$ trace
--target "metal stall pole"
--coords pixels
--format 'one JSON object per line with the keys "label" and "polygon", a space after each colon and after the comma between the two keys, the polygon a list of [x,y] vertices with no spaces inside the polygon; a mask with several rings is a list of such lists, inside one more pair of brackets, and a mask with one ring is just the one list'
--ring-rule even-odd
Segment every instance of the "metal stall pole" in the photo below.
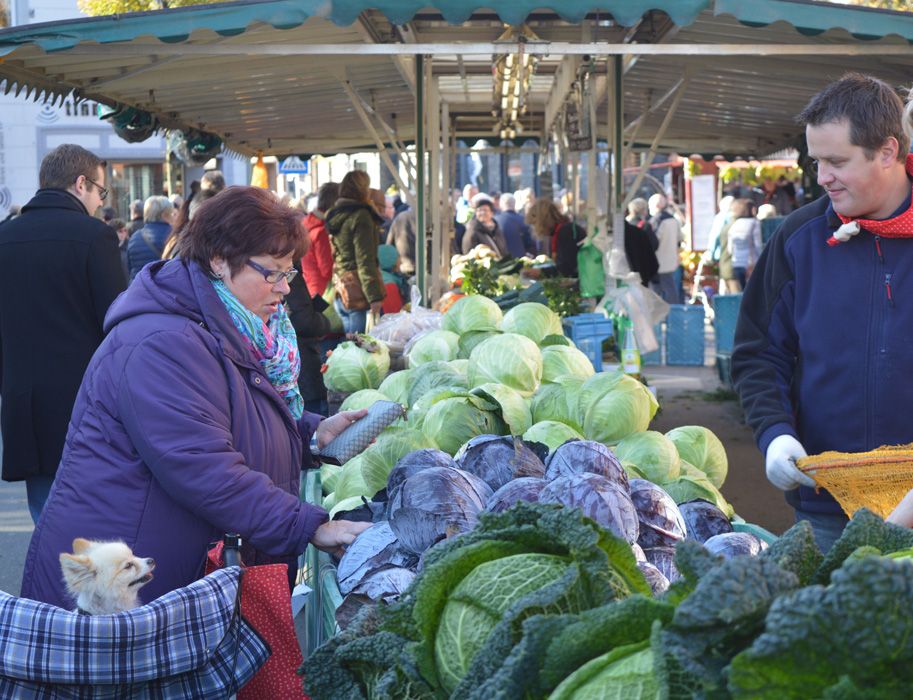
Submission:
{"label": "metal stall pole", "polygon": [[441,107],[442,151],[441,169],[442,183],[441,237],[439,280],[441,284],[441,293],[447,290],[449,282],[449,267],[452,227],[451,220],[453,216],[451,209],[451,192],[452,186],[451,171],[452,155],[451,146],[452,140],[449,107],[449,102],[442,101]]}
{"label": "metal stall pole", "polygon": [[416,115],[415,120],[416,170],[416,279],[422,302],[425,300],[426,246],[425,213],[425,179],[424,116],[424,55],[418,54],[415,58]]}
{"label": "metal stall pole", "polygon": [[442,233],[441,220],[441,179],[440,172],[441,160],[440,95],[432,76],[433,64],[429,61],[429,71],[428,98],[429,104],[428,115],[430,120],[428,137],[429,145],[429,190],[431,225],[432,236],[429,275],[429,304],[437,300],[440,295],[440,274],[439,263]]}
{"label": "metal stall pole", "polygon": [[609,184],[609,215],[612,226],[612,245],[615,257],[624,255],[624,213],[622,206],[624,193],[623,187],[624,143],[623,135],[624,123],[623,96],[623,57],[615,55],[609,58],[610,97],[609,116],[612,159],[612,178]]}

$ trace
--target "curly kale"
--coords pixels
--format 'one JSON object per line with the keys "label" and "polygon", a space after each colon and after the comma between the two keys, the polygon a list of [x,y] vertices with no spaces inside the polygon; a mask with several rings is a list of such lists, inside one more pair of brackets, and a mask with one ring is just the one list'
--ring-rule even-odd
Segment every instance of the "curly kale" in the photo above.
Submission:
{"label": "curly kale", "polygon": [[815,541],[812,526],[806,521],[802,521],[793,526],[760,555],[777,563],[781,568],[794,574],[798,577],[800,585],[804,586],[812,583],[816,572],[822,564],[823,556]]}
{"label": "curly kale", "polygon": [[725,683],[724,670],[734,656],[750,645],[764,627],[765,616],[776,598],[797,588],[798,580],[795,574],[785,571],[770,559],[743,556],[728,560],[706,572],[700,579],[693,592],[678,605],[672,623],[655,635],[654,650],[662,679],[671,689],[679,689],[681,694],[670,694],[671,698],[698,695],[708,697],[725,697]]}
{"label": "curly kale", "polygon": [[864,546],[870,546],[886,554],[913,547],[913,530],[887,523],[867,509],[860,509],[853,517],[824,559],[813,577],[813,583],[826,584],[830,581],[832,573],[841,567],[847,558],[857,549]]}
{"label": "curly kale", "polygon": [[833,572],[830,586],[810,586],[778,598],[769,611],[764,632],[744,651],[734,658],[728,672],[728,686],[733,697],[760,700],[798,700],[812,697],[870,699],[909,697],[909,685],[913,680],[913,562],[867,555]]}
{"label": "curly kale", "polygon": [[384,614],[376,606],[366,606],[359,613],[349,628],[327,641],[306,660],[300,672],[304,675],[305,692],[315,700],[429,700],[433,697],[429,689],[409,666],[403,655],[406,640],[399,636],[379,629]]}

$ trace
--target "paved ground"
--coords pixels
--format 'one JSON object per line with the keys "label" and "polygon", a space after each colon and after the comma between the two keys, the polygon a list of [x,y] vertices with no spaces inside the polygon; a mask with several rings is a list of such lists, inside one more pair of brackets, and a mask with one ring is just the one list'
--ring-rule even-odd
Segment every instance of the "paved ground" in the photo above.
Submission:
{"label": "paved ground", "polygon": [[726,448],[729,464],[729,474],[722,491],[737,513],[747,521],[760,525],[779,535],[793,524],[793,510],[785,502],[782,492],[774,488],[766,479],[762,456],[756,446],[751,431],[744,423],[741,409],[733,393],[723,390],[713,367],[679,367],[657,366],[643,369],[648,382],[656,387],[661,409],[651,425],[651,429],[665,432],[675,427],[692,424],[702,425],[712,430],[721,440]]}
{"label": "paved ground", "polygon": [[20,588],[22,569],[33,528],[27,505],[24,482],[9,483],[0,481],[0,590],[17,596]]}

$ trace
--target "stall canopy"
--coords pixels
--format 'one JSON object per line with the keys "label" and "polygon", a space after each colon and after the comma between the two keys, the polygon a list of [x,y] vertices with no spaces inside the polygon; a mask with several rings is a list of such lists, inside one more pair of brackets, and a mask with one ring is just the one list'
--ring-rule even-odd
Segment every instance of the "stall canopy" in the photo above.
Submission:
{"label": "stall canopy", "polygon": [[[492,59],[511,53],[535,57],[525,100],[527,111],[516,118],[523,138],[540,138],[552,125],[557,108],[583,67],[591,78],[599,135],[609,139],[607,115],[615,102],[612,85],[623,83],[623,135],[632,147],[762,156],[792,143],[799,133],[792,117],[821,85],[849,70],[871,72],[898,86],[909,82],[913,15],[802,0],[595,0],[563,0],[550,9],[539,0],[504,0],[486,8],[459,0],[404,2],[396,0],[268,0],[228,3],[16,27],[0,32],[0,76],[6,90],[56,100],[70,93],[112,105],[126,105],[153,114],[164,128],[197,128],[217,135],[239,153],[305,154],[374,149],[377,141],[408,143],[415,138],[416,56],[427,56],[442,104],[447,103],[455,137],[497,137],[497,98]],[[522,36],[505,31],[523,24]]]}

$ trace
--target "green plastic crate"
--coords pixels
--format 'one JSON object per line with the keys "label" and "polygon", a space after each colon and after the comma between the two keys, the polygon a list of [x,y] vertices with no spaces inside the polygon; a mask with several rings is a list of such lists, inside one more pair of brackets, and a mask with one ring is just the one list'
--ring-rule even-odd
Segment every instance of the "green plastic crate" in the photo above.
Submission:
{"label": "green plastic crate", "polygon": [[733,519],[732,524],[734,532],[742,532],[752,534],[756,536],[766,544],[771,545],[777,540],[777,536],[764,528],[758,525],[746,522],[740,519]]}
{"label": "green plastic crate", "polygon": [[[306,633],[302,651],[306,656],[328,639],[340,631],[335,618],[336,609],[341,605],[343,598],[338,587],[335,565],[329,554],[319,551],[310,544],[299,560],[299,579],[308,585],[312,590],[306,603]],[[319,506],[323,499],[319,470],[313,468],[302,475],[301,497],[304,501]]]}

